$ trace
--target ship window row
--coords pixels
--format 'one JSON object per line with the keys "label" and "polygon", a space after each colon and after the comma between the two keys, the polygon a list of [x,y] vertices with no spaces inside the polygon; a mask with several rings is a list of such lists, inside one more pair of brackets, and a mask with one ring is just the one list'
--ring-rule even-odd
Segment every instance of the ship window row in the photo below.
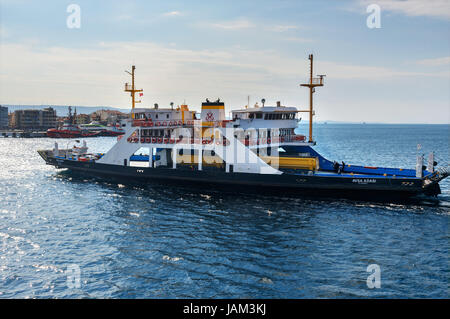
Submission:
{"label": "ship window row", "polygon": [[257,112],[253,113],[248,113],[248,118],[251,119],[257,119],[272,120],[290,120],[295,119],[295,113],[264,113]]}
{"label": "ship window row", "polygon": [[246,132],[236,132],[235,137],[242,139],[243,138],[262,138],[283,137],[289,137],[287,136],[295,135],[294,129],[292,128],[285,128],[281,129],[257,129]]}
{"label": "ship window row", "polygon": [[141,136],[144,137],[170,137],[171,133],[174,130],[166,129],[142,129],[141,132]]}
{"label": "ship window row", "polygon": [[267,120],[290,120],[295,118],[295,113],[267,113],[264,115],[264,119]]}
{"label": "ship window row", "polygon": [[[284,137],[292,135],[296,135],[293,128],[284,128],[282,129],[257,129],[246,133],[242,132],[238,132],[234,135],[239,138],[269,138],[278,136],[280,137]],[[169,138],[173,135],[174,131],[173,129],[141,129],[141,137],[165,137]]]}
{"label": "ship window row", "polygon": [[170,113],[158,113],[151,115],[153,114],[139,113],[135,113],[135,119],[143,119],[148,120],[150,119],[155,120],[159,119],[161,120],[170,118]]}
{"label": "ship window row", "polygon": [[258,132],[258,136],[261,138],[265,138],[278,137],[276,136],[283,137],[293,135],[295,135],[294,130],[295,129],[259,129]]}

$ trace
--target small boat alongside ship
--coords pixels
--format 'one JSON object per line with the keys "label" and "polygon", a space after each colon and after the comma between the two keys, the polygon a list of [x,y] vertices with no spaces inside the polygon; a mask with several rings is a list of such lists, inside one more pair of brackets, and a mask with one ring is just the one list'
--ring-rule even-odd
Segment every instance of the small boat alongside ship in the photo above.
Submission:
{"label": "small boat alongside ship", "polygon": [[[57,142],[53,149],[38,151],[47,164],[92,175],[116,177],[145,182],[155,180],[262,188],[273,190],[289,190],[299,195],[306,193],[319,194],[323,193],[342,196],[373,198],[408,198],[424,195],[437,196],[440,192],[439,182],[450,174],[449,166],[437,168],[433,153],[429,155],[426,165],[423,156],[418,156],[415,169],[360,166],[329,161],[314,150],[316,143],[313,138],[313,94],[318,87],[324,86],[324,75],[313,77],[313,56],[309,55],[310,71],[309,82],[300,85],[309,89],[310,101],[308,110],[299,110],[295,107],[284,106],[279,102],[272,106],[266,106],[263,98],[262,104],[233,111],[230,119],[225,118],[225,103],[219,100],[202,102],[200,115],[190,110],[188,105],[166,108],[160,108],[157,104],[152,108],[135,108],[135,93],[143,91],[136,89],[134,84],[135,66],[131,67],[132,85],[125,84],[125,91],[131,93],[132,99],[131,118],[121,121],[121,128],[125,133],[107,153],[89,153],[85,140],[82,147],[70,149],[59,149]],[[296,134],[300,111],[309,114],[309,136]],[[142,149],[147,151],[147,155],[142,155]]]}

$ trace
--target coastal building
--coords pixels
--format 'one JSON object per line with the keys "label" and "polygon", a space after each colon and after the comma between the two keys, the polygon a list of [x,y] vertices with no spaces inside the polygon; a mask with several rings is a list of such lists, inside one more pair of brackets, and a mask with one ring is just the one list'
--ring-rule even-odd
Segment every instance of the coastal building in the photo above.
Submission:
{"label": "coastal building", "polygon": [[9,119],[8,114],[8,107],[2,106],[0,104],[0,129],[5,128],[9,127],[8,126]]}
{"label": "coastal building", "polygon": [[106,124],[113,124],[120,120],[120,119],[124,119],[129,118],[129,114],[114,110],[99,110],[90,114],[92,122],[93,121],[97,121]]}
{"label": "coastal building", "polygon": [[76,124],[89,124],[91,121],[91,117],[87,114],[77,114],[75,120]]}
{"label": "coastal building", "polygon": [[44,130],[56,127],[56,112],[53,108],[49,107],[39,110],[40,109],[17,110],[11,114],[10,123],[11,128],[18,129],[25,129],[23,130],[32,129],[40,129]]}

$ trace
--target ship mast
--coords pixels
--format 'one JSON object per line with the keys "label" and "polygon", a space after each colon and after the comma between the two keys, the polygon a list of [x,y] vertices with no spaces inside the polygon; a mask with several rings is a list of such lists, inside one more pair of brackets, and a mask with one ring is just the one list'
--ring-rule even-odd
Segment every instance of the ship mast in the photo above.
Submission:
{"label": "ship mast", "polygon": [[125,92],[130,92],[130,94],[132,98],[132,111],[135,107],[135,103],[141,103],[141,101],[136,101],[135,97],[135,93],[137,92],[141,92],[144,90],[140,89],[135,89],[135,70],[136,68],[133,64],[132,67],[132,72],[126,71],[125,72],[131,75],[132,79],[131,87],[128,83],[125,83]]}
{"label": "ship mast", "polygon": [[313,107],[313,93],[315,93],[315,87],[322,86],[323,86],[323,77],[326,75],[317,75],[317,77],[313,77],[313,55],[311,54],[309,55],[310,65],[310,76],[309,83],[302,84],[299,86],[308,87],[310,90],[310,105],[309,110],[300,112],[309,112],[309,143],[312,143],[313,141],[312,133],[313,119],[314,112]]}

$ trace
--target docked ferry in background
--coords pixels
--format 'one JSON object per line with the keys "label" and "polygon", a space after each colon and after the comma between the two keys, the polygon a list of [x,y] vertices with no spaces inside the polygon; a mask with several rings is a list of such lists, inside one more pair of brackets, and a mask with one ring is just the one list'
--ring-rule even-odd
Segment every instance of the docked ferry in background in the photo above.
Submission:
{"label": "docked ferry in background", "polygon": [[53,138],[79,138],[96,137],[101,136],[99,132],[83,130],[78,126],[71,123],[64,123],[62,127],[61,128],[53,129],[48,129],[47,132],[47,136]]}
{"label": "docked ferry in background", "polygon": [[[76,116],[72,114],[71,108],[69,105],[69,111],[68,118],[60,128],[53,128],[47,130],[47,136],[53,138],[84,138],[88,137],[109,136],[117,136],[122,135],[126,132],[121,129],[119,125],[112,125],[108,126],[102,125],[97,122],[92,122],[89,124],[84,124],[76,125],[75,120]],[[76,109],[75,112],[76,115]]]}
{"label": "docked ferry in background", "polygon": [[[271,190],[290,190],[299,195],[307,193],[323,193],[341,196],[395,199],[415,197],[419,195],[436,195],[440,194],[439,181],[449,176],[449,166],[436,169],[433,152],[429,156],[425,166],[423,156],[418,156],[415,169],[360,166],[329,161],[314,150],[313,129],[313,94],[316,88],[323,86],[324,75],[313,77],[313,56],[309,55],[310,74],[308,83],[300,85],[309,88],[310,98],[309,110],[305,110],[284,106],[279,102],[272,106],[266,106],[263,98],[262,105],[233,110],[231,118],[225,118],[225,103],[219,100],[202,102],[200,115],[189,109],[188,104],[176,107],[162,108],[155,104],[154,108],[135,108],[135,92],[142,92],[134,87],[135,66],[131,67],[132,85],[125,84],[125,91],[131,93],[132,101],[131,118],[122,121],[121,128],[126,132],[106,154],[89,152],[84,140],[82,147],[61,150],[56,142],[53,149],[38,151],[47,164],[93,175],[117,177],[144,182],[154,180],[185,182],[235,186],[239,185],[254,189],[265,188]],[[309,136],[299,135],[294,131],[300,121],[299,112],[309,113]]]}

